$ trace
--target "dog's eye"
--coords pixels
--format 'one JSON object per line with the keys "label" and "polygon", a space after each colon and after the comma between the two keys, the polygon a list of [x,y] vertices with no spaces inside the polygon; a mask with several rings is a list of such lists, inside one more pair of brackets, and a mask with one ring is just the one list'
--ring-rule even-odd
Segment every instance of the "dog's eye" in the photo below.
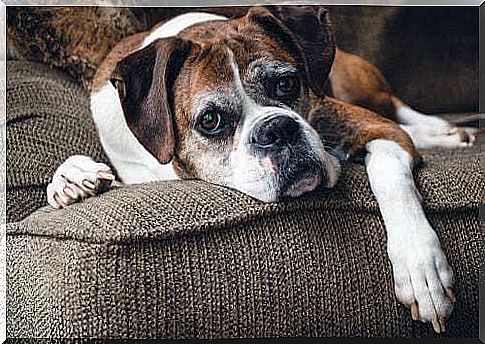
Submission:
{"label": "dog's eye", "polygon": [[200,121],[200,126],[205,132],[212,133],[216,132],[221,127],[222,123],[221,115],[219,113],[212,111],[208,111],[201,116]]}
{"label": "dog's eye", "polygon": [[282,101],[290,101],[294,99],[299,93],[300,88],[300,84],[299,79],[295,76],[285,76],[274,80],[274,81],[271,93],[272,98],[278,99]]}

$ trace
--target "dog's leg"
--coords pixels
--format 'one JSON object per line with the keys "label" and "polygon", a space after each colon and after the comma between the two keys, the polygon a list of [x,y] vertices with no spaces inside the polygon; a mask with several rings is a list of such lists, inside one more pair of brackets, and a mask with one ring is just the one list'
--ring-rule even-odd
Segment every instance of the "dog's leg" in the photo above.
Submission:
{"label": "dog's leg", "polygon": [[358,56],[337,49],[329,84],[330,94],[339,100],[366,108],[401,124],[411,137],[417,148],[451,148],[466,147],[472,145],[478,132],[476,128],[459,127],[439,117],[423,114],[413,109],[392,94],[391,88],[379,70],[369,62]]}
{"label": "dog's leg", "polygon": [[380,139],[369,142],[366,146],[368,153],[366,157],[366,165],[371,187],[375,195],[386,226],[387,234],[387,249],[392,265],[395,284],[395,290],[398,300],[411,309],[413,319],[432,323],[435,331],[439,333],[445,331],[445,320],[452,310],[455,297],[452,290],[453,282],[453,273],[440,246],[439,239],[427,220],[420,202],[420,197],[416,189],[411,171],[412,167],[412,159],[411,155],[394,142]]}
{"label": "dog's leg", "polygon": [[351,153],[361,151],[363,147],[367,151],[366,165],[371,187],[379,205],[387,232],[387,249],[392,266],[397,299],[410,309],[414,319],[432,323],[437,332],[445,331],[445,319],[453,309],[454,295],[452,290],[453,280],[452,271],[442,250],[437,236],[427,220],[421,205],[420,196],[415,186],[411,169],[421,159],[410,137],[398,124],[364,108],[355,106],[327,97],[322,99],[318,99],[312,104],[316,107],[309,115],[308,120],[324,140],[336,140]]}
{"label": "dog's leg", "polygon": [[406,125],[419,125],[428,127],[430,134],[440,135],[447,134],[451,134],[455,132],[456,128],[444,119],[434,116],[430,115],[426,115],[415,110],[410,107],[397,98],[392,96],[392,101],[394,105],[395,109],[395,116],[398,123]]}
{"label": "dog's leg", "polygon": [[392,97],[392,101],[395,108],[395,118],[401,126],[410,136],[418,149],[441,148],[452,148],[467,147],[473,145],[478,131],[476,128],[461,127],[457,127],[445,120],[436,116],[428,115],[423,114],[411,108],[396,97]]}
{"label": "dog's leg", "polygon": [[461,129],[454,128],[454,132],[449,134],[432,134],[436,130],[428,126],[416,125],[400,125],[402,129],[406,131],[413,141],[414,144],[417,149],[444,148],[453,148],[468,147],[472,146],[475,140],[475,135],[470,131],[469,133]]}
{"label": "dog's leg", "polygon": [[49,204],[56,208],[61,208],[86,198],[93,196],[110,186],[116,178],[111,171],[110,167],[103,163],[98,163],[94,161],[89,157],[80,155],[70,156],[64,163],[62,163],[56,171],[51,182],[47,188],[47,199]]}

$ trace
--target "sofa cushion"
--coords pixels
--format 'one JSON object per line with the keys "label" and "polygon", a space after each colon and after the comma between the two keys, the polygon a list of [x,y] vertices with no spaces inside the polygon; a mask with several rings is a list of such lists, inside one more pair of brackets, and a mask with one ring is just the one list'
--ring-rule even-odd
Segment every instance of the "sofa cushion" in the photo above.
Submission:
{"label": "sofa cushion", "polygon": [[58,166],[70,156],[76,154],[85,154],[101,161],[107,161],[100,145],[89,109],[89,100],[86,92],[64,73],[59,72],[43,64],[26,62],[8,61],[7,66],[7,162],[7,222],[19,220],[38,208],[47,204],[45,193],[46,188]]}
{"label": "sofa cushion", "polygon": [[[200,181],[181,181],[150,183],[140,186],[134,185],[117,188],[57,212],[49,207],[33,215],[16,228],[26,234],[61,237],[97,243],[123,242],[151,238],[164,238],[173,234],[184,233],[188,230],[195,231],[214,226],[222,226],[233,221],[238,223],[252,221],[254,216],[264,216],[282,212],[298,212],[304,209],[332,209],[338,211],[345,211],[351,209],[368,212],[378,212],[378,206],[370,188],[364,166],[355,164],[350,164],[344,167],[343,173],[336,187],[332,189],[322,189],[299,198],[278,203],[262,203],[235,191],[229,191],[225,188]],[[416,183],[423,198],[424,209],[428,212],[446,212],[477,210],[480,204],[483,181],[480,173],[478,148],[436,152],[425,154],[426,164],[416,171]],[[122,227],[119,222],[126,218],[129,213],[129,223]],[[147,220],[154,217],[159,218],[155,223]],[[72,222],[80,224],[72,227]]]}
{"label": "sofa cushion", "polygon": [[[155,183],[117,189],[63,210],[42,209],[20,222],[7,226],[8,336],[170,338],[211,338],[285,336],[435,336],[430,326],[412,321],[409,312],[395,299],[390,264],[386,255],[384,224],[371,196],[366,203],[363,198],[347,198],[340,185],[336,194],[322,191],[283,204],[264,204],[232,190],[197,181]],[[480,234],[477,205],[475,201],[446,208],[428,201],[427,216],[438,234],[445,252],[456,274],[457,305],[447,326],[447,336],[478,337],[478,279],[480,255]],[[368,184],[352,184],[363,194],[369,194]],[[480,182],[472,189],[475,196],[479,194]],[[359,183],[359,178],[348,177],[348,183]]]}

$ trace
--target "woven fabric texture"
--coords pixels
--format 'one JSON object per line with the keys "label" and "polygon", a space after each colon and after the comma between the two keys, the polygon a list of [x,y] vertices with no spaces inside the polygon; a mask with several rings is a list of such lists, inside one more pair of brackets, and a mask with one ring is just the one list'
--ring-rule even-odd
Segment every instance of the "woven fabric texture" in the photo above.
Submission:
{"label": "woven fabric texture", "polygon": [[12,61],[7,61],[7,68],[7,171],[7,222],[18,221],[36,209],[47,204],[45,190],[57,167],[70,156],[76,154],[85,154],[102,161],[107,161],[99,143],[94,124],[89,111],[89,100],[85,91],[80,88],[76,82],[65,75],[43,64]]}
{"label": "woven fabric texture", "polygon": [[[385,229],[362,165],[345,166],[343,176],[334,191],[321,190],[292,201],[276,204],[264,204],[235,191],[198,181],[161,182],[115,189],[60,211],[45,206],[21,221],[7,225],[8,337],[216,338],[286,336],[405,336],[412,337],[435,336],[430,326],[412,321],[409,313],[394,297],[391,267],[385,250]],[[7,126],[9,147],[7,191],[10,219],[19,219],[44,202],[43,190],[57,165],[71,154],[86,154],[103,159],[89,115],[87,96],[59,74],[35,64],[13,63],[9,65],[8,101],[9,115]],[[478,212],[483,184],[480,173],[478,148],[465,150],[427,152],[425,165],[417,171],[416,180],[423,197],[428,218],[438,234],[445,252],[456,274],[457,304],[448,325],[446,336],[478,337],[478,279],[481,250]]]}

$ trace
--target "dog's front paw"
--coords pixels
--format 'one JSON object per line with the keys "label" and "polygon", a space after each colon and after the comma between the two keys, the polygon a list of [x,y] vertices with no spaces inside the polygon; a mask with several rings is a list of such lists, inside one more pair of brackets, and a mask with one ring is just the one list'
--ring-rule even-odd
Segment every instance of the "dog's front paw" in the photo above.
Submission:
{"label": "dog's front paw", "polygon": [[47,199],[49,204],[56,208],[61,208],[86,198],[93,196],[111,185],[115,178],[109,166],[105,164],[94,162],[91,158],[86,156],[77,155],[69,157],[56,171],[51,182],[47,188]]}
{"label": "dog's front paw", "polygon": [[428,235],[421,235],[390,243],[388,247],[389,256],[392,263],[395,286],[395,292],[398,300],[411,310],[412,319],[424,322],[431,322],[435,331],[438,333],[446,331],[445,320],[451,313],[455,299],[453,288],[453,273],[441,248],[437,237],[433,231]]}

